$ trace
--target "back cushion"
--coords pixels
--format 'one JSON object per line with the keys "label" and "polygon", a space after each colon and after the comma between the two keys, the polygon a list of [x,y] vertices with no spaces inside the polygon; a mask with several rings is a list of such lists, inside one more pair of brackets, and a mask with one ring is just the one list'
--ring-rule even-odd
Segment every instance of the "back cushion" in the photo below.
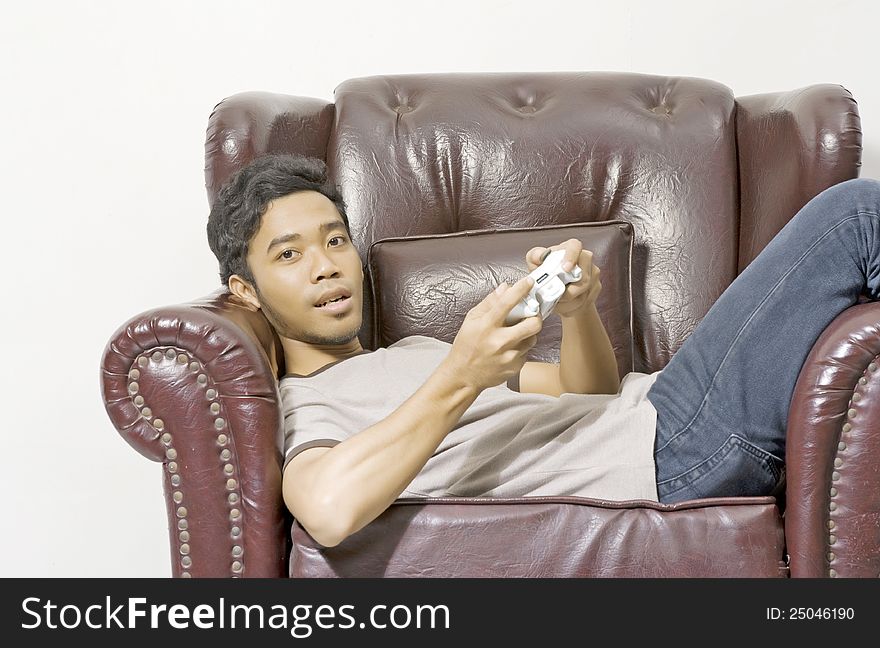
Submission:
{"label": "back cushion", "polygon": [[379,76],[348,80],[335,91],[336,121],[328,146],[328,164],[346,202],[355,241],[364,260],[372,243],[382,238],[449,233],[475,229],[529,228],[550,225],[625,220],[634,227],[633,267],[634,369],[647,373],[663,367],[735,275],[738,238],[737,178],[734,133],[734,98],[729,88],[709,80],[617,73],[532,73],[528,74],[450,74]]}
{"label": "back cushion", "polygon": [[[600,268],[602,288],[596,306],[613,346],[621,379],[633,367],[632,309],[630,283],[630,268],[633,237],[632,226],[623,220],[581,225],[553,226],[538,228],[476,231],[455,234],[385,239],[374,243],[369,251],[369,265],[375,309],[374,329],[378,336],[374,346],[386,346],[408,335],[427,335],[452,343],[468,311],[504,280],[512,284],[528,272],[525,255],[533,246],[550,247],[571,238],[580,239],[584,249],[593,251],[593,263]],[[544,322],[544,326],[528,356],[532,360],[558,363],[561,338],[561,319],[552,313]]]}

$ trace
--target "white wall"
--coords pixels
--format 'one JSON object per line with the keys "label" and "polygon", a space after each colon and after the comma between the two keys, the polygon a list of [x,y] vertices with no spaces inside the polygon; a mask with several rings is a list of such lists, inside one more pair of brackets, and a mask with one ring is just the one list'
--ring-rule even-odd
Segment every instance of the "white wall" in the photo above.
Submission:
{"label": "white wall", "polygon": [[209,114],[217,101],[239,91],[260,90],[331,99],[335,85],[354,76],[408,72],[609,70],[704,77],[725,83],[738,95],[787,90],[815,83],[840,83],[852,91],[860,106],[864,136],[863,176],[880,177],[880,90],[875,32],[880,25],[880,12],[871,0],[698,2],[529,0],[448,0],[444,2],[260,2],[155,0],[149,3],[40,1],[5,3],[0,11],[0,169],[4,237],[2,414],[4,505],[0,576],[167,576],[171,571],[159,466],[131,450],[108,421],[99,392],[99,365],[104,346],[117,327],[141,311],[202,296],[217,287],[216,263],[204,239],[207,210],[203,173],[204,134]]}

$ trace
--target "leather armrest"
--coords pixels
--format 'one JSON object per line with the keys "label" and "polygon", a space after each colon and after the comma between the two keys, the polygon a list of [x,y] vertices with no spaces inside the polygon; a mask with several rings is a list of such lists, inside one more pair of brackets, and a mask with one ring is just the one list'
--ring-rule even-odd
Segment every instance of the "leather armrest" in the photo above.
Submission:
{"label": "leather armrest", "polygon": [[248,310],[223,289],[199,301],[155,309],[133,317],[113,334],[103,353],[101,375],[103,398],[108,415],[124,439],[146,457],[163,463],[163,479],[169,522],[173,575],[178,576],[283,576],[285,561],[287,521],[281,495],[282,429],[276,374],[278,370],[277,345],[269,326],[260,313]]}
{"label": "leather armrest", "polygon": [[848,90],[837,84],[815,84],[790,91],[737,97],[736,102],[736,124],[740,187],[741,225],[739,255],[739,273],[745,268],[803,205],[826,188],[843,181],[858,177],[862,150],[862,136],[857,103]]}
{"label": "leather armrest", "polygon": [[880,517],[880,370],[880,301],[856,304],[841,313],[822,334],[807,357],[796,384],[789,413],[786,450],[787,480],[785,525],[792,577],[840,576],[876,578],[880,572],[880,537],[876,522]]}

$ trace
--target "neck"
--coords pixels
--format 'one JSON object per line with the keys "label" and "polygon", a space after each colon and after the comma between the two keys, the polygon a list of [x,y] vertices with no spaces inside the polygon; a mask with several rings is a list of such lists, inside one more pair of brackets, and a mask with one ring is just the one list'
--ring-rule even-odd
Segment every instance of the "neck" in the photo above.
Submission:
{"label": "neck", "polygon": [[329,364],[361,353],[363,349],[357,336],[345,344],[333,345],[320,345],[282,337],[281,341],[284,354],[286,373],[293,373],[301,375],[308,375]]}

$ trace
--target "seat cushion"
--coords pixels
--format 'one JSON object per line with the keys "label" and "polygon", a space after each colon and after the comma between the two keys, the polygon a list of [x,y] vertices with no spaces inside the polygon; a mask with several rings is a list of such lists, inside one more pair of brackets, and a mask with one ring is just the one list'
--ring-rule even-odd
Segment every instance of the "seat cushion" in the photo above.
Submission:
{"label": "seat cushion", "polygon": [[672,506],[640,501],[614,502],[572,497],[510,499],[446,498],[398,500],[374,521],[335,547],[325,548],[317,543],[294,521],[288,574],[292,577],[610,577],[622,578],[721,577],[786,577],[782,518],[772,498],[725,498],[694,500]]}
{"label": "seat cushion", "polygon": [[[557,245],[571,238],[580,239],[584,249],[593,251],[593,263],[600,268],[602,288],[596,306],[614,348],[621,377],[633,369],[633,332],[631,274],[633,227],[621,219],[602,222],[499,230],[475,230],[452,234],[387,238],[376,242],[370,247],[368,261],[374,307],[374,347],[389,345],[409,335],[426,335],[452,343],[468,311],[504,280],[511,284],[528,272],[525,256],[530,248]],[[551,313],[527,359],[548,362],[558,362],[562,330],[560,317]]]}

